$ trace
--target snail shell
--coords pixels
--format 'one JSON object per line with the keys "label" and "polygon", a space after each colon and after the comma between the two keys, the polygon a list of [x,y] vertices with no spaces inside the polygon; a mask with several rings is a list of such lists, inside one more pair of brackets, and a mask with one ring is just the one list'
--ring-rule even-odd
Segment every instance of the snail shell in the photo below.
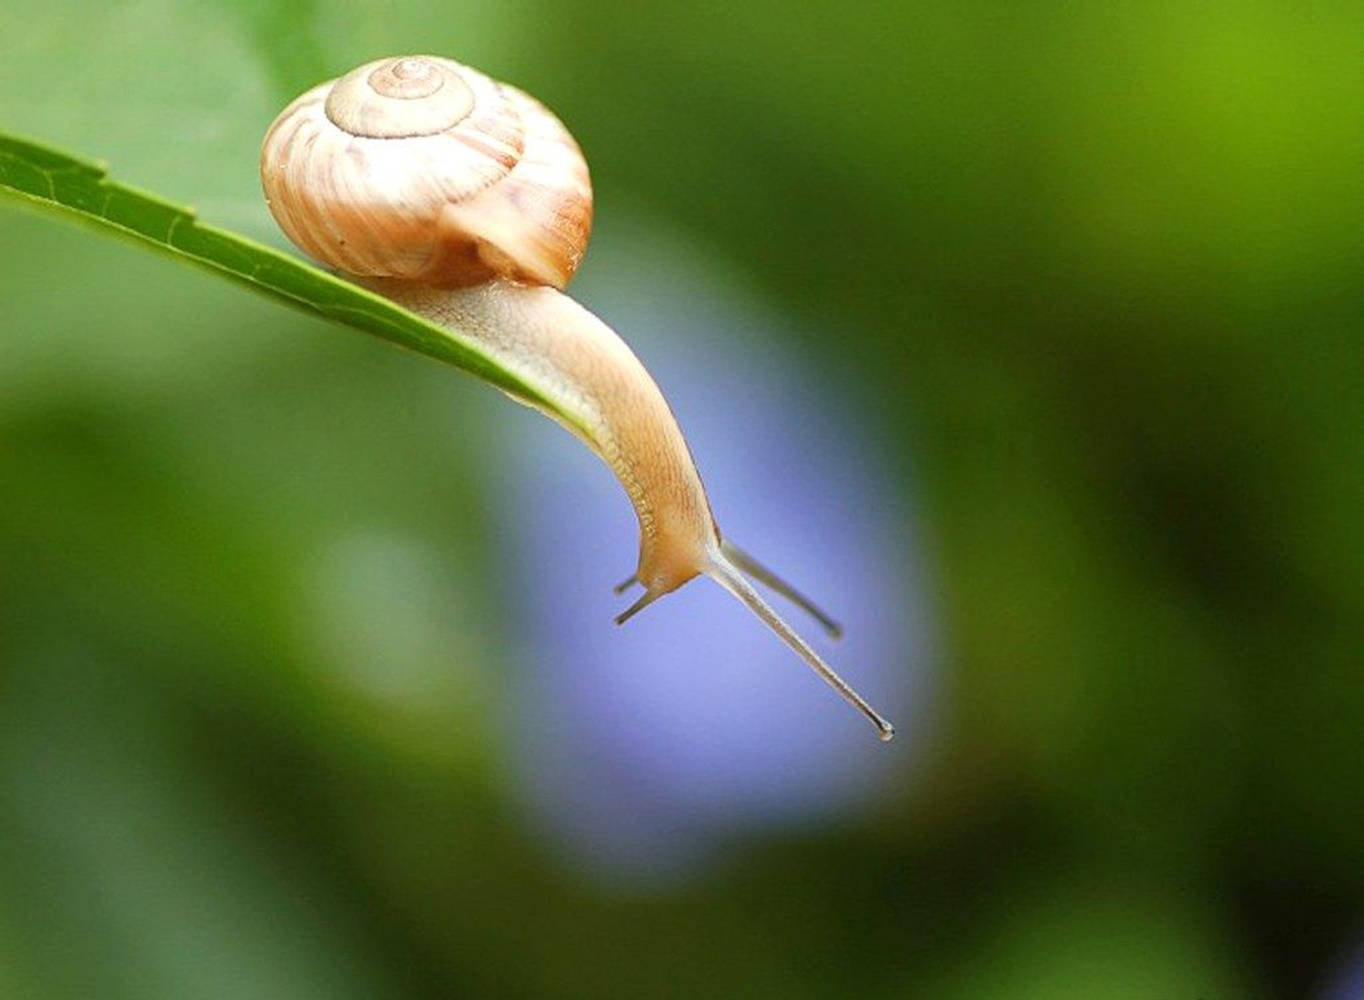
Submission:
{"label": "snail shell", "polygon": [[348,274],[406,279],[442,287],[465,287],[498,278],[564,289],[583,258],[591,226],[592,200],[589,173],[580,149],[557,118],[529,95],[451,60],[425,55],[376,60],[304,93],[283,111],[268,131],[261,153],[262,178],[269,209],[290,239],[316,258]]}

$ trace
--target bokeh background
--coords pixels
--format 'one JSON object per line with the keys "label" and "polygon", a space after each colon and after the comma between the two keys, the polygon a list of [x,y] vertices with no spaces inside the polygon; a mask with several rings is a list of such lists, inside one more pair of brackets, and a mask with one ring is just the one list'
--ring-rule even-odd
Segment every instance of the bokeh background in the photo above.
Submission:
{"label": "bokeh background", "polygon": [[623,330],[676,404],[727,530],[846,619],[850,637],[826,652],[901,725],[889,748],[723,594],[698,582],[616,631],[611,585],[632,569],[635,524],[610,474],[561,431],[468,378],[136,249],[0,207],[0,996],[30,998],[654,997],[1364,997],[1364,937],[1364,251],[1364,7],[1352,3],[999,3],[986,0],[639,5],[593,3],[17,2],[0,7],[0,126],[106,160],[117,178],[196,206],[205,219],[278,243],[258,195],[255,152],[272,115],[301,89],[381,54],[446,53],[520,85],[560,112],[588,152],[597,191],[597,234],[575,293]]}

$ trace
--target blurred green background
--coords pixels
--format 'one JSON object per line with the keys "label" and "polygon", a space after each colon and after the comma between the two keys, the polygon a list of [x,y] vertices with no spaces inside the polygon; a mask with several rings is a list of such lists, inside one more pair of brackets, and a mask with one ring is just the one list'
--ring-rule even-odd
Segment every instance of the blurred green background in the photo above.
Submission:
{"label": "blurred green background", "polygon": [[[148,254],[2,207],[0,239],[0,997],[490,997],[494,996],[1359,997],[1341,969],[1364,942],[1364,375],[1363,7],[1356,3],[770,3],[625,6],[582,1],[356,4],[21,1],[0,7],[0,126],[107,160],[117,178],[196,206],[206,219],[277,243],[257,191],[257,143],[275,112],[305,87],[379,55],[424,51],[456,57],[538,95],[563,116],[588,153],[597,192],[597,233],[583,273],[588,304],[613,302],[610,266],[646,240],[684,248],[791,323],[779,350],[820,373],[821,406],[858,409],[884,481],[917,519],[937,646],[933,725],[873,798],[830,819],[739,838],[681,876],[635,884],[577,867],[519,807],[507,706],[526,609],[511,598],[502,539],[490,526],[504,494],[506,402],[470,380]],[[403,589],[360,575],[337,584],[326,554],[359,524],[417,539],[436,567]],[[381,675],[385,656],[440,662],[416,705],[344,681],[358,643]],[[603,590],[624,566],[590,566]],[[828,725],[862,723],[831,707]]]}

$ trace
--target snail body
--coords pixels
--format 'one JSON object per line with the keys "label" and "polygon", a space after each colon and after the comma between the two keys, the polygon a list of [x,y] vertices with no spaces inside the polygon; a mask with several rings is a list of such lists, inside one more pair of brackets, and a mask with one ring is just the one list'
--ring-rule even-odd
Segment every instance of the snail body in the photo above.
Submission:
{"label": "snail body", "polygon": [[890,739],[894,730],[763,600],[748,577],[768,585],[810,612],[835,636],[839,627],[797,591],[722,537],[684,437],[661,391],[629,347],[607,325],[562,292],[583,259],[592,219],[591,182],[581,151],[560,121],[532,97],[453,61],[427,55],[378,60],[304,93],[283,111],[266,134],[261,155],[262,182],[269,208],[288,237],[309,254],[464,340],[536,388],[541,400],[520,399],[560,421],[608,464],[624,487],[640,525],[637,572],[617,590],[638,583],[645,592],[616,621],[622,623],[658,598],[704,573],[733,593]]}

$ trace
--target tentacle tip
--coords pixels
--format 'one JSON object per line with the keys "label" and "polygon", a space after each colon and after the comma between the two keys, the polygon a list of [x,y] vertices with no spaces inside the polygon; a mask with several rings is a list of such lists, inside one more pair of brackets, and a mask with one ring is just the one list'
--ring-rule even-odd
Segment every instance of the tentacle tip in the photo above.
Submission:
{"label": "tentacle tip", "polygon": [[648,606],[661,595],[652,591],[646,590],[637,601],[614,619],[615,624],[619,626],[625,624],[628,620]]}
{"label": "tentacle tip", "polygon": [[895,729],[893,725],[888,722],[884,722],[878,723],[879,739],[883,742],[887,743],[892,741],[895,735]]}

